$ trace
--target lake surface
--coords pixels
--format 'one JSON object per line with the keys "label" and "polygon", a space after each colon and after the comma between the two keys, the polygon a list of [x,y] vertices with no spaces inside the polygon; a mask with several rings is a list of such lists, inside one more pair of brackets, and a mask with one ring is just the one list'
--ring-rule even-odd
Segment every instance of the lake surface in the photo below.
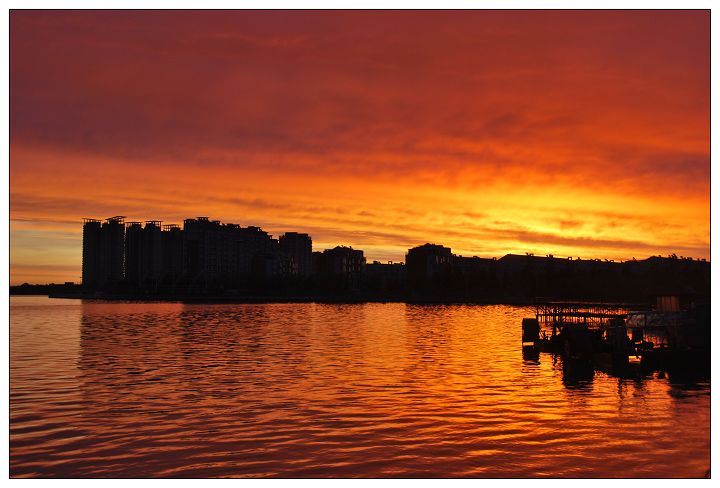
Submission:
{"label": "lake surface", "polygon": [[676,382],[657,373],[639,378],[621,379],[599,372],[579,380],[563,372],[562,361],[544,353],[536,360],[522,358],[520,320],[535,313],[532,309],[506,306],[421,306],[401,304],[326,305],[298,304],[185,305],[178,303],[109,303],[29,297],[10,297],[10,474],[19,477],[526,477],[703,477],[710,466],[710,381]]}

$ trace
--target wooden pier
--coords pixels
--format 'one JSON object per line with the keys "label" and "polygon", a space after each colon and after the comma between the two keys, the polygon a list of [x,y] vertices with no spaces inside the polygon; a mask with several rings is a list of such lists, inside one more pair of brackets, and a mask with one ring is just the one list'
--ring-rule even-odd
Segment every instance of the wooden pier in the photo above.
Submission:
{"label": "wooden pier", "polygon": [[693,340],[693,335],[706,324],[699,324],[690,312],[662,312],[641,304],[547,300],[537,300],[535,317],[522,320],[522,345],[524,350],[530,349],[562,355],[565,360],[606,363],[609,359],[614,363],[623,364],[644,362],[649,364],[689,357],[695,352],[705,352],[705,345]]}
{"label": "wooden pier", "polygon": [[542,326],[556,327],[569,324],[580,324],[592,328],[600,328],[614,319],[624,319],[629,312],[635,310],[644,310],[648,306],[635,304],[565,301],[554,301],[550,302],[540,302],[536,304],[536,318]]}

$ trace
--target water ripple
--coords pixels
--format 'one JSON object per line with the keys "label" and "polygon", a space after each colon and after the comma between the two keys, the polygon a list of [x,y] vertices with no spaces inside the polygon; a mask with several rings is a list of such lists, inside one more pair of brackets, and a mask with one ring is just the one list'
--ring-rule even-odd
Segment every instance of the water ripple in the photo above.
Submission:
{"label": "water ripple", "polygon": [[502,306],[416,306],[401,304],[332,305],[308,304],[190,305],[167,303],[112,303],[53,300],[42,297],[11,297],[10,456],[12,477],[702,477],[709,467],[710,382],[676,383],[666,377],[619,379],[600,373],[580,381],[566,377],[558,358],[542,355],[538,361],[523,360],[520,348],[519,322],[531,310]]}

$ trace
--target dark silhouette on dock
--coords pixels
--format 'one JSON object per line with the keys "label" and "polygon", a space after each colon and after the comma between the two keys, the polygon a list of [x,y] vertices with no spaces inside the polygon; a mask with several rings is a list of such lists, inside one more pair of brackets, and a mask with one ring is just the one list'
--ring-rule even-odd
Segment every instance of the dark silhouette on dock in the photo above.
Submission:
{"label": "dark silhouette on dock", "polygon": [[542,300],[536,306],[535,317],[524,318],[521,323],[523,359],[538,362],[542,351],[562,358],[563,378],[591,380],[596,370],[619,377],[641,377],[658,370],[673,377],[699,378],[708,377],[710,369],[710,305],[706,303],[698,304],[674,295],[657,296],[655,304],[599,303]]}

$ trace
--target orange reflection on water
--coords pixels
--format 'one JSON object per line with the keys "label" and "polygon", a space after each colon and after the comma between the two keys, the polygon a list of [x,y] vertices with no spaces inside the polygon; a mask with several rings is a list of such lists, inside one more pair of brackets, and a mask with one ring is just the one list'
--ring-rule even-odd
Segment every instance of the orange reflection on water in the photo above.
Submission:
{"label": "orange reflection on water", "polygon": [[561,362],[546,354],[524,360],[520,348],[520,319],[531,311],[507,306],[418,306],[399,304],[333,305],[312,304],[204,305],[78,302],[13,296],[11,312],[11,473],[15,476],[484,476],[488,477],[565,476],[703,476],[709,465],[709,382],[682,384],[654,376],[620,379],[597,372],[585,377],[563,369]]}

